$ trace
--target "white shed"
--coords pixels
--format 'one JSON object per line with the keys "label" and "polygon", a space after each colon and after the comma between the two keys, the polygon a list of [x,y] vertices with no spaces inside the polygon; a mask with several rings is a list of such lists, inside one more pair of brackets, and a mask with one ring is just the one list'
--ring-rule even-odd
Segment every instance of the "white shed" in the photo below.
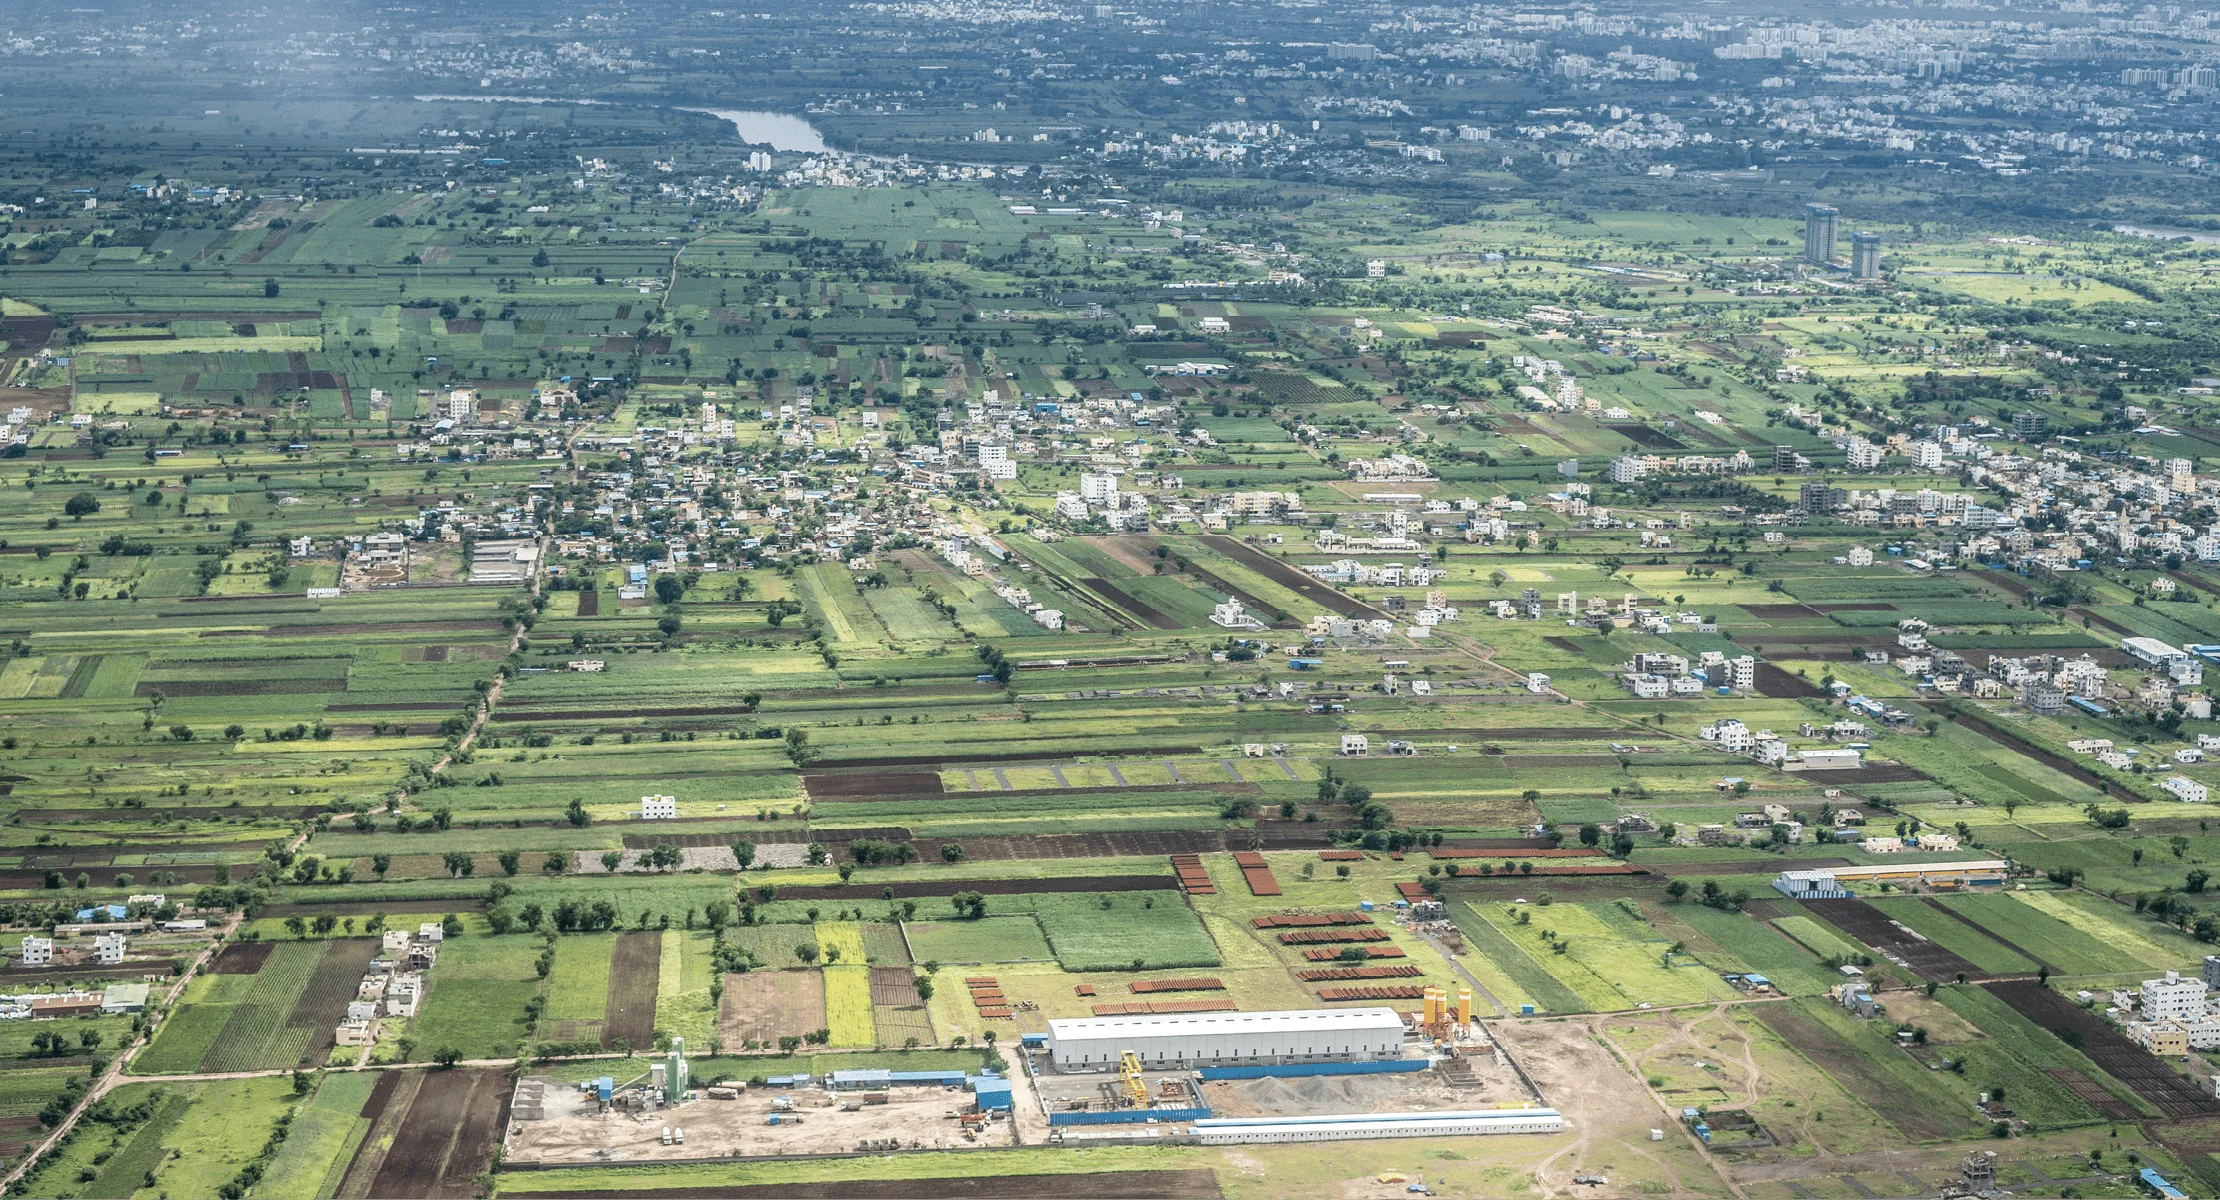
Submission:
{"label": "white shed", "polygon": [[1394,1059],[1403,1056],[1403,1019],[1389,1007],[1369,1007],[1344,1010],[1299,1010],[1271,1012],[1105,1017],[1049,1021],[1048,1045],[1052,1062],[1058,1071],[1104,1071],[1116,1069],[1122,1054],[1131,1051],[1151,1068]]}

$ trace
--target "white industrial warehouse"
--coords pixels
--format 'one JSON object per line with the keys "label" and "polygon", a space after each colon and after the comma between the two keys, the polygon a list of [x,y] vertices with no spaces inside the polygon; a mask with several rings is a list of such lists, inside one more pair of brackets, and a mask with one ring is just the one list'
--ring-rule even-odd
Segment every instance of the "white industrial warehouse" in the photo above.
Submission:
{"label": "white industrial warehouse", "polygon": [[1404,1020],[1390,1008],[1374,1007],[1352,1009],[1083,1018],[1051,1020],[1046,1044],[1056,1071],[1110,1071],[1119,1068],[1122,1053],[1131,1052],[1148,1068],[1324,1062],[1376,1061],[1403,1057]]}
{"label": "white industrial warehouse", "polygon": [[1245,1144],[1528,1133],[1541,1134],[1562,1132],[1565,1128],[1562,1114],[1554,1108],[1535,1107],[1519,1109],[1350,1114],[1309,1117],[1214,1118],[1197,1120],[1188,1132],[1201,1144]]}

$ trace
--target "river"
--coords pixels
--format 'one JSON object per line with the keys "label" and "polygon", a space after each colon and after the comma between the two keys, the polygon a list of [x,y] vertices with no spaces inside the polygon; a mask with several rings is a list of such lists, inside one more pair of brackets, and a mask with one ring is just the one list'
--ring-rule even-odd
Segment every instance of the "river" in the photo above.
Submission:
{"label": "river", "polygon": [[2196,243],[2220,245],[2220,234],[2204,231],[2157,226],[2148,226],[2122,223],[2111,226],[2113,232],[2146,238],[2167,239],[2187,239]]}
{"label": "river", "polygon": [[819,132],[807,121],[794,115],[764,111],[697,108],[683,108],[679,110],[714,116],[731,123],[742,141],[751,144],[768,144],[775,150],[784,152],[819,153],[829,150]]}
{"label": "river", "polygon": [[[819,132],[809,122],[796,115],[766,111],[685,107],[681,111],[714,116],[732,125],[741,141],[756,145],[768,144],[772,149],[783,152],[822,153],[829,149]],[[542,104],[612,105],[611,101],[578,98],[480,94],[426,94],[413,97],[419,101],[473,102]]]}

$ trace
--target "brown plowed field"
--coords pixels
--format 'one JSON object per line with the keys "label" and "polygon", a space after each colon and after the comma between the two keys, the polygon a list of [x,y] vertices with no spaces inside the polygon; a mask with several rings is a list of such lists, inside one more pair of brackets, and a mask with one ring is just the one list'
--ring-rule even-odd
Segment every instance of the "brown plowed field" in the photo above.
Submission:
{"label": "brown plowed field", "polygon": [[1082,585],[1110,602],[1112,606],[1141,618],[1156,629],[1175,630],[1183,627],[1179,622],[1140,600],[1108,581],[1098,577],[1087,577],[1079,580]]}
{"label": "brown plowed field", "polygon": [[1883,762],[1870,764],[1853,770],[1826,770],[1795,773],[1796,777],[1829,785],[1913,782],[1927,781],[1932,778],[1915,768],[1899,763]]}
{"label": "brown plowed field", "polygon": [[512,702],[503,706],[491,719],[496,722],[594,720],[618,717],[683,717],[746,716],[756,711],[743,705],[642,708],[615,702],[606,708],[584,709],[542,709]]}
{"label": "brown plowed field", "polygon": [[1095,758],[1190,756],[1201,754],[1201,748],[1191,743],[1183,745],[1089,747],[1077,750],[991,753],[980,754],[964,753],[929,756],[852,757],[819,760],[815,765],[821,768],[860,766],[892,767],[897,766],[952,765],[1049,761],[1066,762],[1079,755]]}
{"label": "brown plowed field", "polygon": [[2180,1075],[2172,1065],[2144,1051],[2108,1023],[2040,983],[2028,980],[1983,983],[1983,988],[2031,1021],[2074,1045],[2093,1062],[2170,1118],[2220,1115],[2220,1103],[2209,1089]]}
{"label": "brown plowed field", "polygon": [[599,616],[600,604],[600,594],[598,590],[580,593],[576,616],[581,617]]}
{"label": "brown plowed field", "polygon": [[1385,619],[1387,614],[1359,602],[1282,561],[1247,545],[1235,538],[1223,535],[1205,535],[1200,540],[1207,546],[1330,611],[1346,616],[1368,619]]}
{"label": "brown plowed field", "polygon": [[509,1072],[501,1068],[429,1070],[373,1182],[370,1194],[383,1200],[461,1200],[473,1195],[473,1179],[490,1168],[496,1132],[508,1104]]}
{"label": "brown plowed field", "polygon": [[658,989],[661,937],[657,931],[626,932],[618,937],[612,955],[602,1036],[604,1049],[613,1048],[616,1038],[625,1037],[628,1046],[643,1051],[650,1049],[654,1040],[655,1003]]}
{"label": "brown plowed field", "polygon": [[364,1200],[374,1195],[371,1187],[380,1175],[396,1134],[405,1120],[425,1077],[425,1072],[414,1070],[382,1071],[360,1114],[371,1121],[371,1126],[350,1163],[336,1192],[337,1200]]}
{"label": "brown plowed field", "polygon": [[377,938],[348,938],[332,941],[318,960],[309,981],[287,1017],[287,1025],[311,1030],[308,1044],[299,1061],[303,1067],[324,1064],[335,1043],[335,1027],[346,1012],[346,1005],[356,998],[358,984],[382,944]]}
{"label": "brown plowed field", "polygon": [[874,1006],[914,1006],[925,1003],[917,992],[911,968],[904,966],[871,966],[870,971],[871,1000]]}
{"label": "brown plowed field", "polygon": [[1960,972],[1972,979],[1987,979],[1991,975],[1934,942],[1915,938],[1898,929],[1885,914],[1859,899],[1820,899],[1801,901],[1809,910],[1854,939],[1878,950],[1886,950],[1899,956],[1924,978],[1945,982],[1953,981]]}
{"label": "brown plowed field", "polygon": [[254,975],[258,973],[274,949],[274,943],[262,941],[231,944],[224,948],[206,970],[210,974]]}
{"label": "brown plowed field", "polygon": [[1825,694],[1819,687],[1770,663],[1760,663],[1756,665],[1755,678],[1757,689],[1763,696],[1770,698],[1817,697]]}
{"label": "brown plowed field", "polygon": [[1211,1170],[1147,1170],[1076,1174],[990,1176],[676,1188],[542,1192],[503,1187],[502,1195],[520,1200],[969,1200],[1219,1200],[1223,1195]]}
{"label": "brown plowed field", "polygon": [[[685,848],[707,848],[727,846],[743,840],[759,845],[797,845],[817,841],[829,846],[865,838],[899,841],[911,841],[911,830],[902,826],[848,828],[812,830],[801,823],[764,823],[760,829],[706,834],[626,834],[621,838],[626,849],[650,849],[657,845],[670,844]],[[674,822],[658,821],[657,825],[668,825]]]}
{"label": "brown plowed field", "polygon": [[889,884],[873,883],[778,887],[775,898],[793,900],[879,900],[890,886],[896,898],[940,898],[971,890],[990,896],[1042,893],[1151,891],[1175,891],[1176,881],[1171,874],[1018,879],[911,880]]}
{"label": "brown plowed field", "polygon": [[[1182,854],[1218,853],[1229,849],[1225,833],[1216,830],[1020,835],[946,839],[962,845],[965,861],[1116,857],[1155,857]],[[1325,844],[1323,832],[1297,840],[1267,836],[1266,849],[1301,848]],[[927,862],[939,859],[940,839],[920,839],[917,843],[918,852]],[[1248,831],[1238,831],[1237,838],[1243,848],[1248,847]]]}
{"label": "brown plowed field", "polygon": [[346,678],[290,678],[243,680],[166,680],[159,682],[143,682],[137,685],[133,695],[143,697],[159,694],[180,697],[215,697],[261,695],[284,695],[334,693],[346,691]]}
{"label": "brown plowed field", "polygon": [[759,970],[726,976],[719,1017],[719,1032],[726,1046],[737,1047],[747,1040],[773,1044],[782,1036],[803,1036],[826,1026],[822,973],[810,968],[780,970]]}
{"label": "brown plowed field", "polygon": [[917,796],[942,794],[943,788],[938,772],[909,771],[844,774],[810,773],[801,776],[802,786],[812,799],[843,799],[867,796]]}

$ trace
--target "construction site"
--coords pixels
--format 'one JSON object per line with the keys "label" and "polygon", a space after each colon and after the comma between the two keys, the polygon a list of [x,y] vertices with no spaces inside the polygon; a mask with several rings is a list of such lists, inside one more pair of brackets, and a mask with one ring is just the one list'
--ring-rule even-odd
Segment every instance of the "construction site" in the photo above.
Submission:
{"label": "construction site", "polygon": [[735,1082],[695,1087],[688,1078],[680,1038],[669,1056],[635,1079],[620,1081],[608,1076],[571,1083],[533,1075],[519,1081],[503,1150],[506,1163],[543,1165],[770,1157],[1001,1147],[1015,1144],[1010,1080],[991,1074],[968,1075],[960,1071],[899,1072],[880,1069],[769,1077],[761,1087]]}
{"label": "construction site", "polygon": [[1531,1082],[1472,1018],[1470,991],[1452,1000],[1445,988],[1427,987],[1420,1012],[1404,1015],[1385,1008],[1267,1013],[1127,1016],[1052,1022],[1048,1034],[1026,1036],[1022,1045],[1050,1140],[1067,1143],[1143,1139],[1225,1142],[1301,1141],[1504,1132],[1555,1132],[1564,1125]]}
{"label": "construction site", "polygon": [[1049,1032],[1022,1036],[1019,1068],[1010,1073],[860,1069],[695,1085],[679,1038],[665,1057],[630,1079],[602,1076],[572,1082],[534,1075],[519,1081],[507,1126],[503,1160],[515,1167],[889,1153],[899,1151],[1147,1141],[1210,1144],[1558,1132],[1565,1122],[1508,1055],[1472,1017],[1471,995],[1428,986],[1420,1011],[1406,1014],[1385,1008],[1120,1016],[1051,1021]]}

